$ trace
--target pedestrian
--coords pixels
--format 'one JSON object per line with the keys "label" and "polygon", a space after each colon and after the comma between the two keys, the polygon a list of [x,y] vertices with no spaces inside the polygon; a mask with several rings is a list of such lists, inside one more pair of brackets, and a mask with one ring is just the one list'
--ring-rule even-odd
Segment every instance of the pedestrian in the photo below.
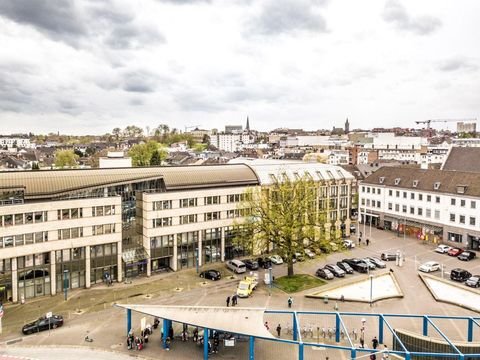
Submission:
{"label": "pedestrian", "polygon": [[373,349],[377,349],[379,341],[378,343],[378,341],[376,335],[372,340],[372,347]]}
{"label": "pedestrian", "polygon": [[226,306],[229,307],[230,301],[230,297],[229,295],[226,299]]}
{"label": "pedestrian", "polygon": [[238,301],[237,295],[235,293],[232,297],[232,306],[236,306]]}
{"label": "pedestrian", "polygon": [[293,303],[293,298],[291,297],[289,297],[287,301],[288,305],[288,308],[291,308]]}
{"label": "pedestrian", "polygon": [[360,238],[361,238],[363,234],[362,233],[360,230],[359,237]]}
{"label": "pedestrian", "polygon": [[198,332],[199,330],[197,326],[194,330],[193,335],[193,340],[195,343],[198,342]]}
{"label": "pedestrian", "polygon": [[361,240],[362,240],[360,236],[358,239],[358,245],[361,245]]}
{"label": "pedestrian", "polygon": [[342,294],[340,298],[340,301],[343,302],[345,301],[344,295]]}
{"label": "pedestrian", "polygon": [[368,246],[370,241],[367,237],[366,242],[367,247]]}
{"label": "pedestrian", "polygon": [[170,349],[171,340],[170,337],[167,337],[165,343],[165,348],[168,352]]}
{"label": "pedestrian", "polygon": [[363,337],[364,336],[360,337],[360,348],[364,348],[364,344],[365,342]]}
{"label": "pedestrian", "polygon": [[281,335],[281,326],[279,323],[277,327],[276,326],[277,336],[280,337]]}
{"label": "pedestrian", "polygon": [[267,320],[264,324],[265,328],[268,330],[269,330],[269,326]]}
{"label": "pedestrian", "polygon": [[376,360],[376,354],[372,353],[370,356],[370,360]]}
{"label": "pedestrian", "polygon": [[382,353],[382,360],[390,359],[389,358],[388,348],[387,345],[384,345],[384,349]]}

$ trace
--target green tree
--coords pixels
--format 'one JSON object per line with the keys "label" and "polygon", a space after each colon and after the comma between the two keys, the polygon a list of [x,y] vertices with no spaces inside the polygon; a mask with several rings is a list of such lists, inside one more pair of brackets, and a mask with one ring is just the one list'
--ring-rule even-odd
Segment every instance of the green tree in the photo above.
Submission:
{"label": "green tree", "polygon": [[112,133],[115,137],[117,141],[118,141],[122,133],[122,130],[119,128],[117,127],[112,130]]}
{"label": "green tree", "polygon": [[[167,152],[157,141],[151,140],[146,143],[139,144],[135,145],[130,149],[129,154],[132,158],[132,162],[134,166],[147,166],[151,165],[151,161],[154,153],[158,153],[159,158],[161,162],[167,158]],[[153,160],[157,161],[156,159]]]}
{"label": "green tree", "polygon": [[55,161],[54,163],[56,168],[73,167],[77,167],[78,165],[77,160],[78,162],[79,156],[75,154],[73,150],[57,150],[55,153]]}
{"label": "green tree", "polygon": [[200,153],[206,149],[207,148],[207,144],[200,143],[196,143],[193,147],[193,151],[196,153]]}
{"label": "green tree", "polygon": [[125,136],[130,137],[139,137],[143,135],[143,131],[140,127],[133,125],[128,125],[124,130],[124,132]]}
{"label": "green tree", "polygon": [[286,260],[289,277],[294,275],[293,261],[295,252],[304,253],[305,247],[323,247],[331,240],[325,229],[326,209],[319,210],[319,202],[317,198],[319,191],[318,183],[316,183],[307,176],[294,180],[289,179],[285,174],[279,174],[271,186],[264,188],[257,187],[248,189],[243,195],[244,199],[240,204],[240,211],[249,213],[243,222],[238,224],[243,226],[244,231],[238,233],[236,239],[238,244],[248,248],[253,252],[260,252],[274,248],[276,252]]}

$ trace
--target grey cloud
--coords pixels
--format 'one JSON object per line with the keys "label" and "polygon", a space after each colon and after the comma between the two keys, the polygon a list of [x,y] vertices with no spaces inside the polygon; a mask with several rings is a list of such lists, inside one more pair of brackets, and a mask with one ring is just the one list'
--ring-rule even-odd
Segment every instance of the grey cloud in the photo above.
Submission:
{"label": "grey cloud", "polygon": [[140,106],[144,104],[144,103],[143,99],[138,98],[134,98],[130,100],[129,99],[129,104],[133,106]]}
{"label": "grey cloud", "polygon": [[202,93],[195,91],[186,91],[175,94],[175,102],[179,105],[181,109],[185,111],[198,112],[217,112],[225,110],[225,108],[219,105],[218,102],[214,102],[213,97],[209,97]]}
{"label": "grey cloud", "polygon": [[68,114],[73,115],[78,115],[82,113],[83,111],[80,105],[73,101],[63,99],[58,101],[59,108],[58,109],[59,112]]}
{"label": "grey cloud", "polygon": [[319,2],[310,0],[270,0],[262,9],[259,17],[251,22],[251,32],[266,35],[277,35],[297,31],[327,32],[327,28],[326,21],[322,15],[318,12],[318,5],[324,5],[324,1]]}
{"label": "grey cloud", "polygon": [[239,102],[266,102],[271,103],[275,102],[279,100],[285,96],[286,92],[280,89],[266,86],[262,86],[258,88],[250,88],[244,87],[231,90],[226,92],[226,101],[234,103]]}
{"label": "grey cloud", "polygon": [[154,74],[148,72],[142,71],[138,71],[134,72],[125,73],[124,78],[123,89],[128,92],[149,93],[154,92],[156,88],[157,84],[158,77]]}
{"label": "grey cloud", "polygon": [[162,34],[157,31],[156,29],[148,27],[139,27],[133,24],[127,24],[115,27],[104,42],[109,46],[115,49],[126,49],[137,48],[146,44],[153,43],[164,43],[165,39]]}
{"label": "grey cloud", "polygon": [[176,4],[183,5],[187,4],[206,3],[211,3],[211,0],[156,0],[159,2]]}
{"label": "grey cloud", "polygon": [[446,72],[463,71],[472,72],[470,71],[475,71],[478,69],[478,65],[474,63],[467,59],[461,57],[458,57],[454,58],[448,59],[438,64],[437,68],[442,71]]}
{"label": "grey cloud", "polygon": [[86,29],[82,21],[79,16],[78,11],[73,0],[56,0],[42,1],[20,0],[12,1],[0,1],[0,15],[16,22],[29,25],[57,40],[63,40],[71,43],[75,43],[75,38],[86,34]]}
{"label": "grey cloud", "polygon": [[396,28],[414,33],[420,35],[428,35],[441,27],[442,23],[439,19],[429,16],[425,16],[413,17],[408,14],[404,6],[396,0],[388,0],[385,5],[382,16],[387,23],[392,23]]}

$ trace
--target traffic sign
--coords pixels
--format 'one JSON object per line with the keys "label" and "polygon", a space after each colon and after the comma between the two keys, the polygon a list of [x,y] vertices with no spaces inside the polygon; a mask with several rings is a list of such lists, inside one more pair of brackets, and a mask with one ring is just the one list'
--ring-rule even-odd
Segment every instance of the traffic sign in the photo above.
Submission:
{"label": "traffic sign", "polygon": [[46,314],[46,318],[51,318],[52,316],[52,312],[47,312]]}

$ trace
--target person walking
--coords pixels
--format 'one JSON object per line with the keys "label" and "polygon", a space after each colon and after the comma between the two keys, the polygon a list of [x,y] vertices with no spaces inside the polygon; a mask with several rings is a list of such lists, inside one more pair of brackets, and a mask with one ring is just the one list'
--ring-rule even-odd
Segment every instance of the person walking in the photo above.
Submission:
{"label": "person walking", "polygon": [[370,241],[367,237],[366,242],[367,247],[368,246]]}
{"label": "person walking", "polygon": [[360,236],[358,239],[358,243],[359,247],[361,244],[361,240],[362,240]]}
{"label": "person walking", "polygon": [[280,337],[281,335],[281,326],[279,323],[277,327],[276,326],[277,336]]}
{"label": "person walking", "polygon": [[386,360],[390,358],[389,357],[388,349],[387,345],[384,345],[384,349],[382,355],[382,360]]}
{"label": "person walking", "polygon": [[[229,295],[226,299],[226,306],[229,307],[230,303],[230,297]],[[233,307],[233,304],[232,305]]]}
{"label": "person walking", "polygon": [[267,320],[264,324],[265,327],[268,331],[269,329],[269,327],[268,322]]}
{"label": "person walking", "polygon": [[237,304],[237,296],[235,293],[232,297],[232,306],[236,306]]}
{"label": "person walking", "polygon": [[293,298],[291,297],[289,297],[287,301],[288,305],[288,308],[291,308],[293,303]]}
{"label": "person walking", "polygon": [[376,335],[372,340],[372,347],[373,349],[377,349],[379,341],[378,343],[378,341]]}

